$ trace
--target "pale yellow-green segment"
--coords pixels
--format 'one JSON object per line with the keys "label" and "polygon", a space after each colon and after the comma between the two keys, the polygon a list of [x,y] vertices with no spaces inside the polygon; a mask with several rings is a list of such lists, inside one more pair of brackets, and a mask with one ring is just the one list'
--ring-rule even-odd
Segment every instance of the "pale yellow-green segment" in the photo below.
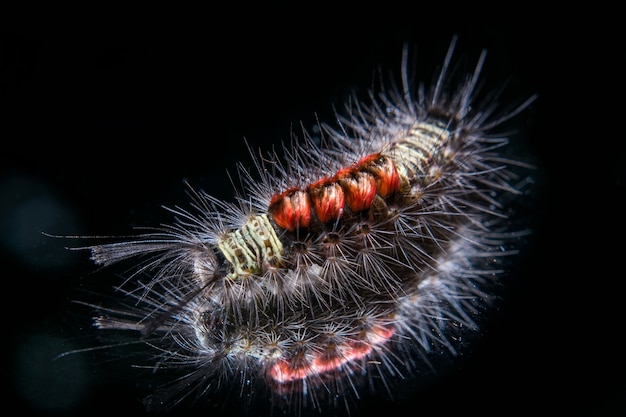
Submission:
{"label": "pale yellow-green segment", "polygon": [[266,214],[262,214],[250,217],[241,229],[224,234],[218,241],[218,247],[232,267],[227,277],[232,280],[251,275],[260,275],[270,268],[278,266],[282,258],[283,246]]}
{"label": "pale yellow-green segment", "polygon": [[405,180],[421,177],[426,174],[432,162],[433,156],[447,151],[450,139],[450,131],[443,125],[428,123],[417,123],[405,132],[392,143],[392,147],[387,154],[391,157],[395,164],[399,176]]}

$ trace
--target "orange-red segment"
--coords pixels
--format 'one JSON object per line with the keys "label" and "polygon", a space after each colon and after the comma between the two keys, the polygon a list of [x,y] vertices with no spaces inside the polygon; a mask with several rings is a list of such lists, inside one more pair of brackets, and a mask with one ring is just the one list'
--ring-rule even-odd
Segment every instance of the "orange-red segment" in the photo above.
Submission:
{"label": "orange-red segment", "polygon": [[372,175],[363,171],[357,171],[357,168],[347,168],[339,171],[336,176],[344,192],[346,203],[352,211],[357,212],[370,208],[377,193],[376,187],[376,183]]}
{"label": "orange-red segment", "polygon": [[305,228],[309,226],[311,213],[311,205],[309,196],[305,191],[297,189],[289,189],[283,193],[272,196],[268,210],[279,227],[292,231],[298,228]]}
{"label": "orange-red segment", "polygon": [[363,334],[364,340],[355,340],[349,341],[340,345],[330,345],[325,349],[317,351],[308,361],[301,355],[291,361],[283,359],[278,360],[270,368],[268,374],[270,378],[279,383],[285,383],[304,379],[311,376],[339,369],[348,362],[362,359],[371,353],[375,345],[381,345],[390,339],[395,332],[393,327],[376,326]]}
{"label": "orange-red segment", "polygon": [[319,220],[324,223],[340,218],[343,212],[345,201],[344,193],[340,185],[332,179],[325,178],[311,185],[307,188],[313,208]]}
{"label": "orange-red segment", "polygon": [[377,192],[381,197],[385,197],[399,190],[400,188],[400,179],[394,163],[392,159],[379,153],[377,154],[371,154],[361,159],[357,165],[363,169],[371,173],[375,179]]}

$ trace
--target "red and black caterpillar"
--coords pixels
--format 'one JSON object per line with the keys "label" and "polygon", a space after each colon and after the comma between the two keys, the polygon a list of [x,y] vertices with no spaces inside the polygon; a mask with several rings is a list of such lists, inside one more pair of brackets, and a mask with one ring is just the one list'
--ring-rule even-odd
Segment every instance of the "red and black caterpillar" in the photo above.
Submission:
{"label": "red and black caterpillar", "polygon": [[506,244],[521,233],[509,229],[501,195],[522,194],[515,184],[519,179],[511,167],[524,165],[501,154],[509,139],[495,130],[531,104],[533,96],[508,113],[500,114],[496,96],[478,104],[474,100],[485,55],[481,55],[473,73],[450,91],[450,63],[456,40],[452,42],[436,83],[429,89],[410,90],[404,66],[402,89],[387,89],[369,104],[356,102],[346,116],[338,116],[339,129],[323,125],[324,139],[333,146],[315,146],[309,136],[289,149],[284,160],[271,156],[254,159],[258,176],[239,166],[245,189],[238,192],[235,203],[222,202],[201,191],[194,193],[194,212],[176,208],[177,222],[131,241],[90,246],[93,261],[106,265],[138,255],[150,256],[137,270],[150,274],[150,281],[125,292],[138,303],[131,309],[110,309],[95,318],[100,329],[127,329],[141,331],[146,343],[159,349],[159,368],[187,369],[189,374],[176,386],[166,387],[147,400],[152,407],[167,406],[197,390],[200,394],[224,379],[239,381],[252,392],[266,389],[289,406],[321,408],[326,400],[357,393],[368,381],[410,376],[417,358],[444,351],[456,353],[459,328],[474,328],[473,314],[490,297],[481,286],[502,274],[499,258],[511,254]]}

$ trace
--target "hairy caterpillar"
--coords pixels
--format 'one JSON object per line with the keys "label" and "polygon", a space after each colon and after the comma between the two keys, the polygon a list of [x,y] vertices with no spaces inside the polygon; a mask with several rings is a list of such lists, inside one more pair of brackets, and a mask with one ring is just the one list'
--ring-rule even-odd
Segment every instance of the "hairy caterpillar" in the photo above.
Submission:
{"label": "hairy caterpillar", "polygon": [[168,409],[188,398],[222,390],[233,381],[241,387],[236,390],[251,408],[267,394],[276,410],[325,412],[329,407],[350,411],[351,403],[374,385],[393,391],[393,381],[411,377],[443,354],[457,354],[465,329],[476,329],[476,316],[492,297],[488,289],[505,271],[504,257],[515,254],[512,244],[527,231],[513,228],[507,214],[506,199],[522,194],[523,180],[515,171],[529,166],[503,155],[509,138],[498,129],[534,102],[534,95],[512,109],[503,110],[494,93],[477,102],[485,52],[478,59],[472,72],[455,86],[452,59],[456,41],[454,37],[432,88],[410,85],[406,50],[403,59],[402,84],[371,93],[371,102],[351,101],[335,125],[321,124],[320,143],[306,131],[285,150],[285,158],[273,153],[254,158],[256,172],[237,166],[243,188],[237,191],[235,202],[225,202],[191,188],[192,208],[172,208],[176,220],[171,226],[161,226],[129,240],[86,247],[95,263],[106,266],[140,256],[135,272],[120,286],[128,305],[96,307],[95,327],[104,330],[125,330],[138,332],[139,342],[155,349],[154,369],[179,371],[183,377],[161,387],[145,401],[149,409]]}

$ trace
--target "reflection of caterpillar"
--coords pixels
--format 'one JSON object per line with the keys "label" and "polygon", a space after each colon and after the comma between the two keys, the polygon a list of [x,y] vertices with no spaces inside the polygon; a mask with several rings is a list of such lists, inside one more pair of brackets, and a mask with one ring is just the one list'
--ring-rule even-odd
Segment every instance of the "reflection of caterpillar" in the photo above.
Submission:
{"label": "reflection of caterpillar", "polygon": [[[481,106],[474,102],[484,53],[472,74],[453,91],[448,91],[453,40],[436,84],[428,91],[422,88],[410,95],[405,65],[402,91],[390,89],[370,105],[356,104],[346,117],[339,117],[340,130],[324,126],[324,137],[332,146],[316,146],[309,136],[288,151],[285,163],[273,156],[255,160],[259,178],[242,168],[240,173],[247,188],[235,204],[222,202],[202,192],[194,192],[194,212],[177,209],[178,223],[140,236],[134,241],[89,246],[95,263],[107,265],[138,255],[152,256],[139,270],[154,273],[148,283],[125,292],[138,301],[138,308],[109,310],[95,319],[100,329],[127,329],[140,331],[146,342],[160,350],[159,367],[186,368],[191,371],[179,386],[167,387],[147,401],[152,406],[171,403],[195,390],[204,392],[223,378],[238,379],[254,394],[267,388],[278,398],[296,406],[322,407],[325,400],[356,393],[365,382],[381,377],[406,374],[414,358],[432,350],[456,352],[460,328],[474,327],[474,313],[489,297],[480,286],[501,275],[501,256],[513,253],[506,245],[520,233],[508,230],[501,194],[519,194],[511,167],[520,164],[499,154],[508,141],[492,131],[530,105],[532,98],[506,114],[495,115],[499,105],[493,97]],[[258,378],[263,384],[247,383]]]}

